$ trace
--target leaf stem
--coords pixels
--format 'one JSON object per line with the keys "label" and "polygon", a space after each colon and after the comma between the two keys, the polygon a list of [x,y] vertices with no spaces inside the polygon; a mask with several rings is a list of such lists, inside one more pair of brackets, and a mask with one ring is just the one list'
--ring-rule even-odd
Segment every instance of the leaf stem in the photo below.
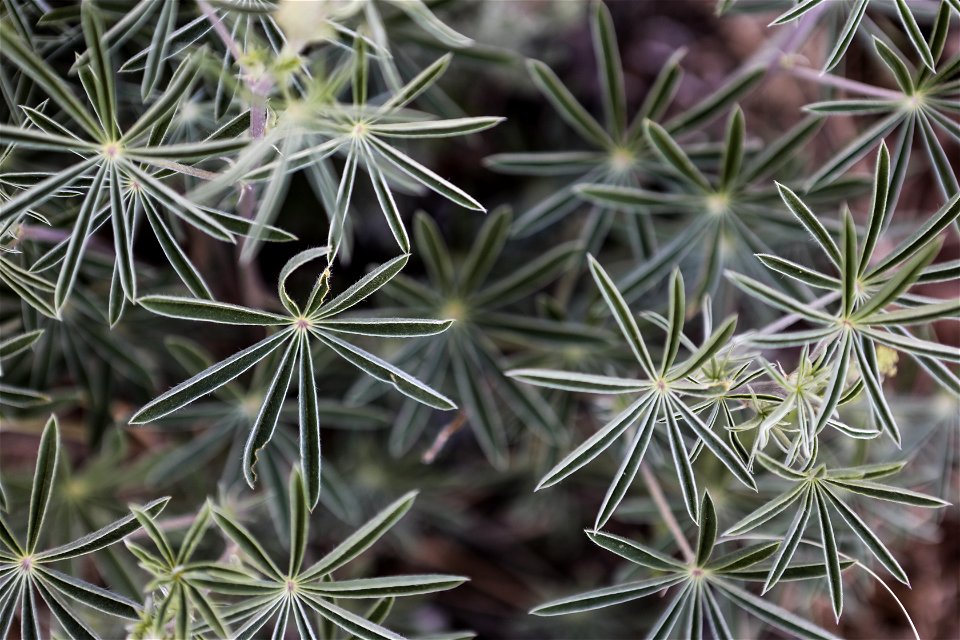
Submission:
{"label": "leaf stem", "polygon": [[655,476],[649,469],[646,464],[640,464],[640,473],[663,520],[673,536],[683,555],[686,562],[692,562],[695,556],[674,515]]}
{"label": "leaf stem", "polygon": [[238,43],[232,37],[224,25],[222,18],[217,16],[210,4],[205,0],[197,0],[197,5],[206,18],[211,23],[212,27],[238,64],[241,64],[242,51]]}
{"label": "leaf stem", "polygon": [[781,62],[781,67],[792,76],[822,85],[841,89],[856,94],[892,100],[902,100],[904,95],[895,91],[878,87],[857,81],[829,74],[824,74],[809,67],[795,66],[791,63],[789,58],[783,58]]}
{"label": "leaf stem", "polygon": [[[223,19],[217,15],[207,0],[197,0],[197,4],[200,9],[243,72],[241,77],[253,96],[250,105],[250,123],[249,132],[252,139],[264,138],[266,126],[267,111],[265,98],[273,83],[267,75],[258,80],[244,66],[242,60],[243,53],[242,49],[223,24]],[[269,297],[260,275],[251,263],[240,259],[238,263],[238,267],[244,303],[251,306],[257,306]],[[257,210],[256,193],[249,184],[241,184],[238,208],[242,216],[248,219],[253,219]],[[237,255],[241,255],[244,244],[243,239],[236,246]]]}

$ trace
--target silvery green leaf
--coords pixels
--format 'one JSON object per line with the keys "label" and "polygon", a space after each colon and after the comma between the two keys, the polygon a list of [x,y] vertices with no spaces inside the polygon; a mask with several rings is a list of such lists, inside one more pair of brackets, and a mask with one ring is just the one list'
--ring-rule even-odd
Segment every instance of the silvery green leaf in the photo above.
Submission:
{"label": "silvery green leaf", "polygon": [[780,25],[796,20],[818,5],[825,0],[802,0],[788,10],[777,17],[767,26]]}
{"label": "silvery green leaf", "polygon": [[400,597],[430,593],[453,588],[467,581],[466,577],[449,575],[427,574],[425,575],[408,575],[374,578],[364,578],[340,580],[332,582],[318,582],[304,588],[311,594],[333,598],[371,598]]}
{"label": "silvery green leaf", "polygon": [[78,179],[100,163],[100,158],[95,156],[76,163],[68,168],[53,174],[31,187],[21,191],[9,199],[0,204],[0,228],[16,220],[22,215],[52,198],[64,188],[74,183]]}
{"label": "silvery green leaf", "polygon": [[20,148],[61,152],[69,150],[75,150],[87,153],[100,149],[96,144],[70,136],[58,134],[36,129],[28,129],[0,123],[0,144],[7,145],[12,145]]}
{"label": "silvery green leaf", "polygon": [[60,436],[58,423],[55,415],[51,415],[44,428],[39,445],[30,498],[30,502],[26,536],[26,552],[32,554],[36,549],[52,492],[57,469],[60,444]]}
{"label": "silvery green leaf", "polygon": [[798,315],[813,322],[832,323],[833,319],[828,315],[805,304],[794,297],[781,293],[758,281],[743,275],[727,271],[726,274],[733,284],[747,293],[774,307],[790,313]]}
{"label": "silvery green leaf", "polygon": [[185,58],[178,67],[162,93],[153,100],[151,104],[138,118],[133,125],[125,129],[121,138],[121,143],[128,144],[135,141],[165,119],[187,94],[200,68],[200,55],[193,55]]}
{"label": "silvery green leaf", "polygon": [[594,2],[590,15],[591,32],[595,56],[603,90],[602,95],[607,127],[618,138],[623,136],[626,126],[626,102],[622,67],[613,20],[609,10],[603,2]]}
{"label": "silvery green leaf", "polygon": [[487,157],[482,161],[485,166],[500,173],[510,174],[542,176],[580,174],[584,173],[595,167],[606,159],[605,155],[601,153],[588,151],[570,151],[566,152],[524,152],[495,154]]}
{"label": "silvery green leaf", "polygon": [[776,181],[777,188],[783,201],[794,215],[814,238],[821,248],[835,265],[839,267],[841,260],[840,250],[830,234],[816,216],[793,191]]}
{"label": "silvery green leaf", "polygon": [[321,483],[320,409],[319,411],[312,351],[307,335],[303,334],[300,347],[298,369],[298,380],[299,398],[298,402],[300,437],[300,459],[308,505],[311,510],[315,507],[320,497]]}
{"label": "silvery green leaf", "polygon": [[382,142],[374,137],[369,137],[369,143],[380,156],[401,172],[436,193],[467,209],[478,211],[485,211],[484,207],[476,200],[468,194],[417,161],[393,147]]}
{"label": "silvery green leaf", "polygon": [[401,518],[408,512],[417,496],[417,492],[409,492],[386,507],[313,565],[300,575],[303,580],[310,580],[331,573],[351,561],[379,540]]}
{"label": "silvery green leaf", "polygon": [[736,452],[708,426],[699,417],[696,413],[687,407],[685,403],[668,395],[668,402],[680,415],[691,429],[704,444],[724,465],[738,480],[750,489],[757,490],[756,482],[751,475],[744,462]]}
{"label": "silvery green leaf", "polygon": [[[960,192],[960,183],[952,166],[950,158],[944,148],[930,122],[931,117],[925,112],[920,112],[917,117],[920,127],[920,131],[924,146],[933,168],[935,176],[942,193],[949,198]],[[948,126],[947,131],[956,137],[956,128]],[[946,120],[951,125],[956,124]],[[931,110],[931,114],[936,113]]]}
{"label": "silvery green leaf", "polygon": [[743,518],[725,531],[724,536],[740,535],[750,531],[770,520],[782,513],[805,493],[808,488],[803,484],[797,484],[789,491],[769,501]]}
{"label": "silvery green leaf", "polygon": [[931,241],[960,216],[960,194],[956,194],[935,213],[926,219],[923,224],[908,237],[902,241],[876,265],[869,270],[866,279],[871,280],[891,269],[901,264],[922,250],[929,246]]}
{"label": "silvery green leaf", "polygon": [[543,369],[515,369],[507,372],[508,376],[528,383],[550,388],[588,393],[609,394],[622,394],[646,390],[651,386],[648,381],[589,374]]}
{"label": "silvery green leaf", "polygon": [[605,301],[613,315],[623,335],[642,368],[649,378],[656,378],[654,365],[635,319],[617,287],[607,273],[595,258],[588,254],[588,262],[591,274]]}
{"label": "silvery green leaf", "polygon": [[461,34],[435,16],[428,6],[421,0],[389,0],[396,6],[406,13],[413,22],[436,39],[441,43],[456,49],[469,47],[475,43],[472,39]]}
{"label": "silvery green leaf", "polygon": [[857,0],[857,3],[851,8],[843,28],[836,39],[836,43],[828,56],[825,64],[823,70],[825,72],[832,70],[842,59],[854,37],[860,25],[866,11],[869,0]]}
{"label": "silvery green leaf", "polygon": [[685,564],[659,551],[623,537],[599,531],[586,532],[588,537],[597,545],[622,557],[634,563],[654,570],[672,572],[685,570]]}
{"label": "silvery green leaf", "polygon": [[170,35],[176,26],[177,13],[179,0],[165,0],[161,5],[155,28],[151,36],[151,43],[147,50],[147,55],[141,87],[141,96],[144,100],[152,93],[158,82],[162,71],[162,66],[167,57],[167,51],[172,39]]}
{"label": "silvery green leaf", "polygon": [[222,532],[228,536],[244,553],[244,559],[266,575],[279,580],[283,579],[283,574],[258,541],[244,526],[235,521],[233,517],[214,507],[212,511],[212,516]]}
{"label": "silvery green leaf", "polygon": [[874,341],[919,358],[924,357],[938,359],[948,362],[960,362],[960,349],[947,345],[921,339],[909,334],[904,329],[902,333],[893,333],[884,330],[871,328],[864,328],[863,333]]}
{"label": "silvery green leaf", "polygon": [[672,102],[683,74],[680,63],[686,54],[687,49],[680,49],[672,53],[664,63],[648,92],[628,129],[631,144],[637,142],[644,134],[642,123],[647,119],[656,121],[660,120]]}
{"label": "silvery green leaf", "polygon": [[[674,635],[673,631],[684,612],[688,609],[696,587],[692,581],[688,581],[673,597],[664,609],[662,613],[646,636],[651,640],[668,640]],[[687,629],[679,632],[686,637]]]}
{"label": "silvery green leaf", "polygon": [[896,579],[905,584],[909,585],[909,579],[900,565],[879,538],[850,507],[836,496],[829,486],[825,485],[821,487],[821,494],[836,510],[854,533],[880,562]]}
{"label": "silvery green leaf", "polygon": [[457,408],[456,404],[445,396],[416,378],[372,354],[327,332],[312,330],[313,335],[343,358],[369,375],[390,384],[405,395],[434,408],[442,410],[449,410]]}
{"label": "silvery green leaf", "polygon": [[683,150],[674,140],[666,129],[652,121],[648,120],[644,124],[645,133],[649,142],[667,164],[673,169],[677,176],[683,179],[691,186],[705,193],[710,193],[713,189],[709,182],[697,168]]}
{"label": "silvery green leaf", "polygon": [[140,614],[141,607],[135,601],[75,577],[43,566],[39,571],[39,580],[53,590],[58,591],[72,601],[75,601],[109,614],[129,619],[137,619]]}
{"label": "silvery green leaf", "polygon": [[431,138],[467,135],[480,132],[495,126],[505,119],[501,117],[466,117],[450,119],[376,124],[369,125],[370,132],[383,137],[410,138]]}
{"label": "silvery green leaf", "polygon": [[[762,542],[753,544],[738,550],[721,556],[713,560],[708,566],[714,573],[725,573],[741,571],[753,566],[774,554],[781,543],[778,541],[773,542]],[[764,580],[766,576],[766,569],[761,572]]]}
{"label": "silvery green leaf", "polygon": [[367,159],[366,168],[369,175],[379,204],[384,214],[392,233],[402,252],[409,253],[411,248],[409,238],[393,195],[393,193],[383,172],[375,162],[369,161],[372,156],[369,145],[365,145],[368,150],[364,157]]}
{"label": "silvery green leaf", "polygon": [[907,261],[874,293],[857,310],[855,315],[858,319],[867,317],[879,311],[895,300],[910,287],[914,284],[919,276],[940,250],[941,243],[933,239]]}
{"label": "silvery green leaf", "polygon": [[473,303],[479,306],[500,307],[520,300],[538,290],[559,276],[572,260],[572,258],[583,250],[577,242],[566,242],[553,247],[515,270],[511,274],[490,283],[472,297]]}
{"label": "silvery green leaf", "polygon": [[910,8],[905,0],[896,0],[897,11],[906,34],[911,43],[926,67],[932,72],[936,72],[934,58],[926,39],[921,30]]}
{"label": "silvery green leaf", "polygon": [[414,226],[414,239],[430,280],[438,284],[442,293],[449,293],[452,289],[456,280],[453,264],[448,247],[435,221],[423,211],[418,211],[415,217]]}
{"label": "silvery green leaf", "polygon": [[544,616],[563,615],[597,609],[634,600],[663,590],[686,580],[685,576],[672,575],[626,583],[619,585],[598,589],[552,601],[538,606],[529,612],[533,615]]}
{"label": "silvery green leaf", "polygon": [[[58,594],[39,581],[34,581],[33,585],[57,620],[71,638],[86,640],[93,640],[98,637],[89,626],[69,610],[65,605]],[[24,589],[25,599],[29,598],[29,604],[27,608],[29,612],[22,621],[21,632],[23,638],[40,638],[36,604],[34,590],[25,585]],[[21,614],[28,613],[22,609]]]}
{"label": "silvery green leaf", "polygon": [[582,138],[598,147],[605,149],[612,148],[614,143],[610,136],[573,95],[554,72],[543,62],[531,59],[527,61],[527,70],[537,87],[552,105],[557,112],[569,125],[575,129]]}
{"label": "silvery green leaf", "polygon": [[653,393],[648,393],[634,402],[555,465],[540,481],[535,490],[539,490],[558,483],[593,460],[606,449],[622,434],[637,421],[650,404],[656,402]]}
{"label": "silvery green leaf", "polygon": [[287,292],[286,283],[289,277],[296,269],[313,260],[328,256],[330,252],[328,247],[315,247],[297,253],[286,262],[279,273],[277,289],[279,298],[284,307],[291,316],[300,316],[301,312],[299,307]]}
{"label": "silvery green leaf", "polygon": [[663,127],[670,135],[675,136],[704,125],[722,114],[725,109],[744,95],[764,77],[766,69],[754,67],[739,73],[703,100],[690,109],[669,120]]}
{"label": "silvery green leaf", "polygon": [[304,600],[318,612],[320,616],[330,621],[338,627],[363,640],[403,640],[403,637],[381,626],[367,620],[322,598],[315,597],[308,593],[304,595]]}
{"label": "silvery green leaf", "polygon": [[907,117],[901,112],[897,111],[887,117],[882,119],[852,141],[843,149],[836,154],[809,178],[809,189],[815,189],[833,181],[869,152],[877,143],[881,139],[900,124]]}
{"label": "silvery green leaf", "polygon": [[489,462],[497,469],[504,469],[508,466],[507,447],[507,439],[500,413],[497,409],[497,404],[492,392],[483,378],[478,374],[480,370],[476,363],[460,345],[458,339],[450,340],[450,347],[453,376],[462,405],[461,411],[470,425],[480,446]]}
{"label": "silvery green leaf", "polygon": [[700,523],[696,553],[696,560],[697,566],[705,566],[711,557],[714,545],[716,541],[718,526],[717,513],[708,492],[705,491],[700,508],[701,519]]}
{"label": "silvery green leaf", "polygon": [[[132,514],[130,514],[78,539],[63,545],[35,554],[36,560],[48,563],[74,558],[94,552],[116,543],[140,528],[140,524]],[[155,500],[143,506],[142,510],[155,518],[164,508],[171,499],[167,497]]]}
{"label": "silvery green leaf", "polygon": [[662,406],[662,400],[656,399],[646,407],[645,412],[639,419],[636,432],[624,455],[621,464],[608,489],[594,525],[595,530],[601,529],[613,514],[622,501],[635,478],[653,433],[654,426]]}
{"label": "silvery green leaf", "polygon": [[261,449],[268,444],[276,427],[297,362],[302,340],[298,337],[291,337],[285,350],[275,368],[275,374],[266,393],[262,404],[251,429],[243,451],[243,470],[245,479],[251,488],[255,487],[256,475],[254,469]]}
{"label": "silvery green leaf", "polygon": [[776,584],[790,564],[802,538],[805,529],[814,508],[814,488],[805,485],[801,504],[791,523],[775,556],[773,564],[769,569],[763,589],[764,594]]}
{"label": "silvery green leaf", "polygon": [[31,348],[44,333],[44,329],[39,329],[23,333],[23,334],[0,340],[0,360],[8,358]]}
{"label": "silvery green leaf", "polygon": [[5,22],[0,25],[0,33],[5,44],[5,57],[42,88],[45,95],[49,96],[70,118],[84,129],[86,133],[95,139],[99,139],[102,134],[100,126],[76,97],[71,89],[19,36]]}
{"label": "silvery green leaf", "polygon": [[346,310],[364,300],[380,289],[396,275],[406,265],[409,255],[403,254],[381,265],[352,285],[342,293],[319,307],[315,315],[316,319],[327,318]]}
{"label": "silvery green leaf", "polygon": [[142,296],[137,303],[153,313],[167,317],[180,319],[211,322],[219,324],[228,324],[262,326],[276,326],[291,323],[289,317],[222,302],[182,297],[158,295]]}
{"label": "silvery green leaf", "polygon": [[829,481],[833,485],[872,498],[913,506],[927,508],[938,508],[949,506],[948,502],[935,497],[901,488],[872,482],[864,480],[837,480]]}
{"label": "silvery green leaf", "polygon": [[234,379],[266,357],[293,335],[288,330],[274,334],[195,375],[164,393],[143,407],[129,419],[130,424],[142,424],[156,420],[219,388]]}
{"label": "silvery green leaf", "polygon": [[836,636],[806,620],[789,612],[782,608],[733,585],[724,580],[718,580],[713,582],[732,602],[763,621],[798,638],[821,640],[835,640]]}
{"label": "silvery green leaf", "polygon": [[85,198],[73,228],[57,281],[54,297],[54,307],[59,311],[63,307],[73,288],[78,274],[86,243],[91,232],[95,209],[99,206],[101,189],[107,176],[108,164],[102,164],[97,171],[90,188],[92,195]]}

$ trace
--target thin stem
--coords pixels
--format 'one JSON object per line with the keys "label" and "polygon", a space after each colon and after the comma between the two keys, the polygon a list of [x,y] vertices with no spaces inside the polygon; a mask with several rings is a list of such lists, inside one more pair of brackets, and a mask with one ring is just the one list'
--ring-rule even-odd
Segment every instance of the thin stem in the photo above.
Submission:
{"label": "thin stem", "polygon": [[683,555],[686,562],[692,562],[695,557],[693,550],[684,535],[671,509],[655,476],[649,469],[646,464],[640,464],[640,473],[663,520],[672,534]]}
{"label": "thin stem", "polygon": [[[56,244],[61,242],[70,238],[72,234],[71,231],[55,229],[34,225],[21,224],[18,237],[24,239],[28,239],[45,243],[51,243]],[[89,249],[111,256],[114,256],[113,246],[102,241],[98,238],[94,236],[87,239]]]}
{"label": "thin stem", "polygon": [[[272,79],[268,76],[257,77],[242,65],[243,50],[206,0],[197,0],[197,4],[200,9],[243,72],[242,78],[253,97],[250,103],[250,123],[249,132],[252,139],[264,138],[267,118],[266,98],[273,84]],[[268,297],[262,279],[251,262],[240,259],[238,265],[244,302],[251,305]],[[238,206],[243,217],[253,219],[257,211],[256,194],[250,185],[242,184]],[[245,244],[243,239],[237,243],[236,251],[239,258]]]}
{"label": "thin stem", "polygon": [[234,40],[224,24],[222,18],[218,17],[213,9],[206,0],[197,0],[197,5],[206,18],[211,24],[213,29],[229,51],[231,55],[239,65],[242,57],[242,51],[238,43]]}
{"label": "thin stem", "polygon": [[263,99],[269,92],[273,81],[267,76],[258,77],[242,64],[243,51],[240,45],[232,36],[223,23],[222,18],[218,17],[213,9],[206,0],[197,0],[198,6],[237,64],[243,71],[242,77],[247,87],[256,98],[251,105],[250,133],[252,138],[260,138],[264,136],[266,120],[266,105]]}
{"label": "thin stem", "polygon": [[787,59],[781,63],[783,69],[792,76],[822,85],[841,89],[852,93],[892,100],[902,100],[903,96],[901,93],[891,90],[878,87],[857,81],[829,74],[825,74],[808,67],[793,66]]}
{"label": "thin stem", "polygon": [[421,462],[425,464],[432,464],[443,448],[448,440],[462,428],[466,422],[467,416],[465,412],[461,411],[455,416],[453,420],[443,427],[428,450],[421,456]]}
{"label": "thin stem", "polygon": [[204,180],[215,180],[220,174],[195,167],[186,165],[178,162],[159,159],[150,159],[149,164],[160,167],[166,168],[184,174]]}

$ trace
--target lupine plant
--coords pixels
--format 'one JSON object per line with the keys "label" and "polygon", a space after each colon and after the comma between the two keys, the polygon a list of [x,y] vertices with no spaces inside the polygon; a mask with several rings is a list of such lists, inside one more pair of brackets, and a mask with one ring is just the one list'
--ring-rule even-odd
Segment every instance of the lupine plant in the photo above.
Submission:
{"label": "lupine plant", "polygon": [[430,0],[0,0],[0,638],[343,639],[833,637],[876,631],[882,619],[915,636],[943,634],[943,618],[907,590],[930,581],[929,555],[957,523],[960,368],[960,182],[958,178],[960,59],[957,0],[710,0],[511,3]]}

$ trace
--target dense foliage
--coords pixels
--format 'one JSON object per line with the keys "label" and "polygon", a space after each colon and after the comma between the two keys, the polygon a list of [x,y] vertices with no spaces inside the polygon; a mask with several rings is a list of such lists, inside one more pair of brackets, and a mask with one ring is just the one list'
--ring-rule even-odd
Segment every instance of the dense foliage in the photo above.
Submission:
{"label": "dense foliage", "polygon": [[[918,635],[896,584],[910,585],[905,540],[935,537],[957,492],[958,377],[960,65],[957,0],[718,0],[710,23],[771,18],[770,30],[740,63],[685,93],[685,50],[670,50],[645,79],[630,71],[615,15],[632,3],[425,3],[419,0],[1,0],[0,5],[0,461],[0,628],[2,637],[466,639],[476,630],[491,637],[836,637],[851,609],[870,615],[879,591]],[[510,32],[525,10],[537,14],[536,35],[498,35],[533,51],[551,52],[558,34],[544,25],[586,21],[594,70],[573,84],[546,62],[475,41],[460,31]],[[770,86],[786,80],[818,96],[770,125]],[[500,116],[470,115],[490,103],[505,107]],[[500,102],[479,94],[491,86],[508,87]],[[646,597],[645,609],[613,606]],[[833,615],[811,615],[821,601]]]}

